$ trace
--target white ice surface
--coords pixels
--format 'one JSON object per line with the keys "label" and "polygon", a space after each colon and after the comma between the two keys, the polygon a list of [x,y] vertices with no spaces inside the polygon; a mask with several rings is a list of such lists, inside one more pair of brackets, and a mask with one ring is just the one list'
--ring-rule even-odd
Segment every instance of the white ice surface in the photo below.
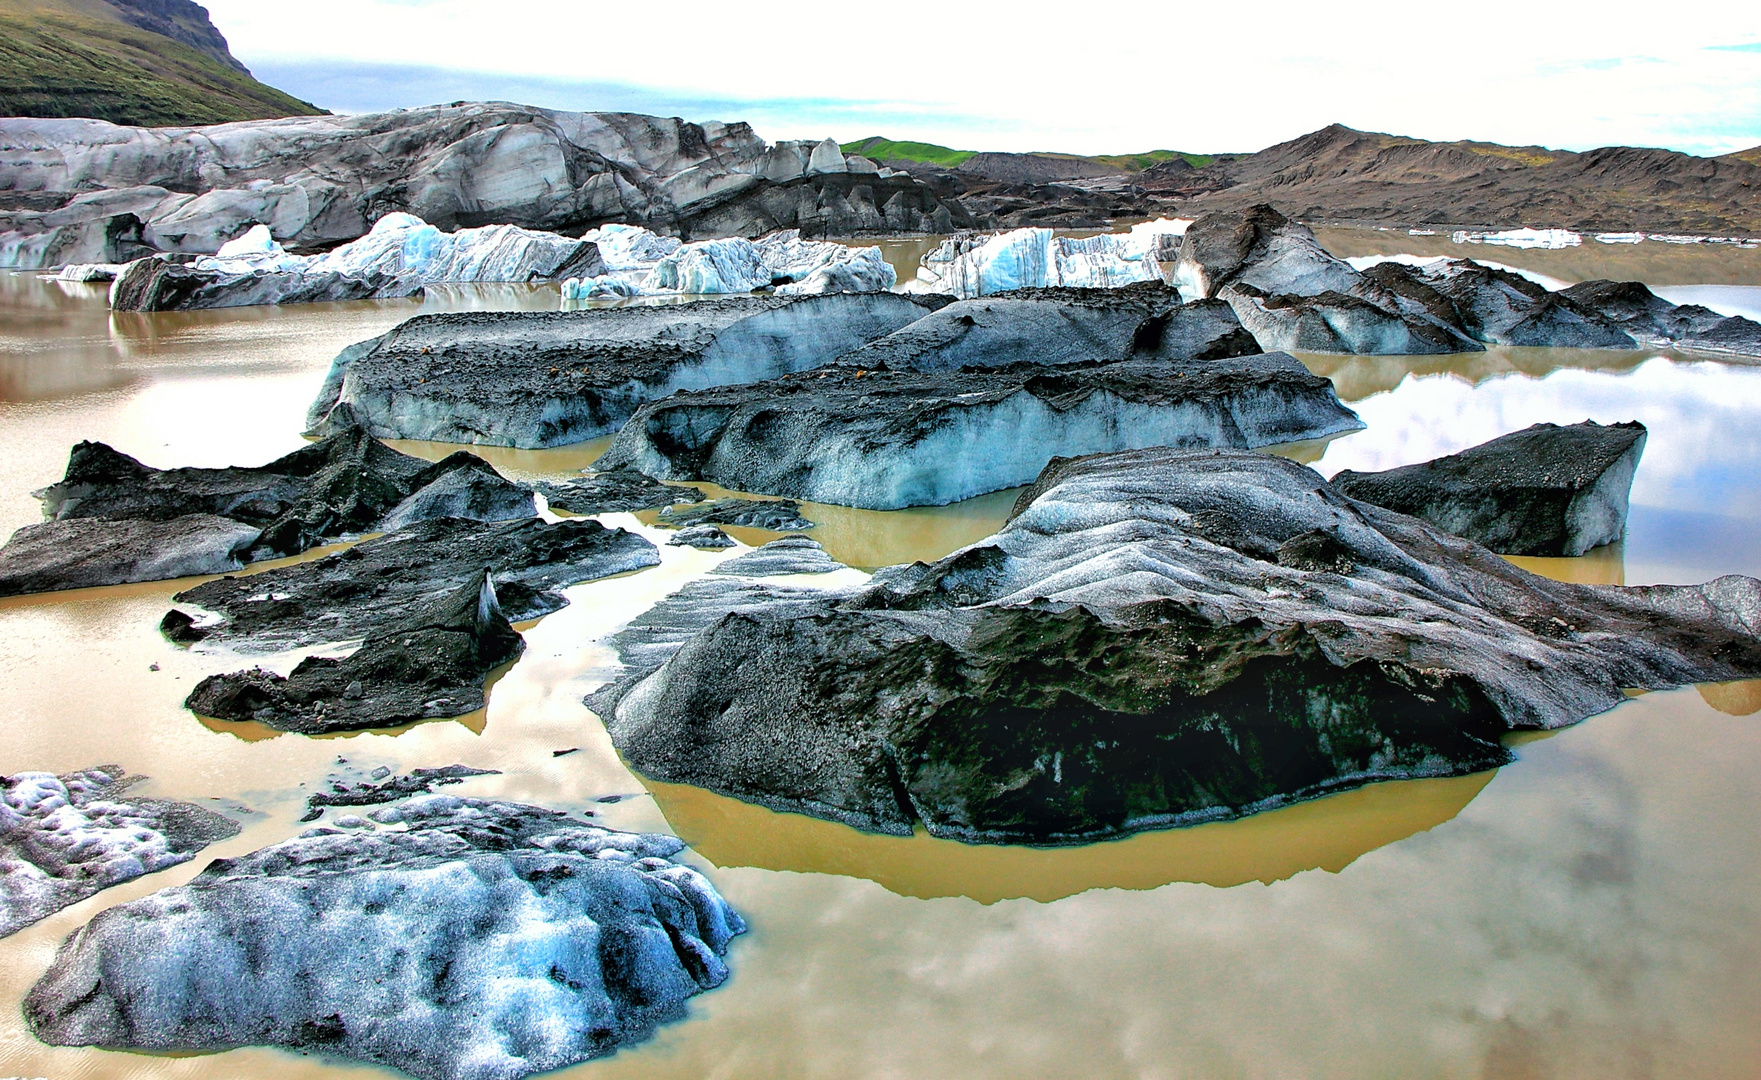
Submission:
{"label": "white ice surface", "polygon": [[1012,289],[1055,286],[1108,288],[1163,278],[1157,255],[1159,237],[1181,235],[1190,221],[1164,219],[1135,226],[1128,233],[1112,233],[1083,238],[1059,236],[1050,228],[1026,228],[986,237],[948,239],[922,259],[912,290],[971,298]]}
{"label": "white ice surface", "polygon": [[1533,248],[1556,249],[1579,246],[1582,241],[1581,235],[1570,230],[1558,229],[1539,230],[1527,228],[1484,232],[1463,230],[1454,231],[1451,239],[1456,243],[1488,244],[1521,248]]}
{"label": "white ice surface", "polygon": [[834,242],[802,240],[798,230],[785,230],[754,241],[738,238],[717,239],[686,244],[631,226],[605,226],[585,238],[593,239],[598,232],[608,234],[613,254],[607,256],[607,240],[599,240],[608,272],[592,278],[565,280],[562,288],[564,301],[617,297],[746,293],[778,283],[778,294],[792,295],[890,290],[897,276],[876,247],[855,248]]}
{"label": "white ice surface", "polygon": [[[1363,271],[1380,264],[1389,262],[1422,267],[1453,260],[1455,256],[1423,256],[1403,253],[1388,255],[1373,255],[1348,258],[1344,260],[1356,270]],[[1572,282],[1495,261],[1480,259],[1469,259],[1479,265],[1508,272],[1540,285],[1550,291],[1557,291],[1569,287]]]}
{"label": "white ice surface", "polygon": [[261,271],[304,274],[333,273],[360,276],[376,273],[428,283],[455,282],[524,282],[549,276],[574,254],[581,241],[557,234],[498,225],[447,233],[411,214],[393,213],[381,218],[367,235],[323,254],[312,256],[291,255],[272,239],[268,227],[259,224],[221,247],[219,254],[194,260],[198,269],[240,274]]}

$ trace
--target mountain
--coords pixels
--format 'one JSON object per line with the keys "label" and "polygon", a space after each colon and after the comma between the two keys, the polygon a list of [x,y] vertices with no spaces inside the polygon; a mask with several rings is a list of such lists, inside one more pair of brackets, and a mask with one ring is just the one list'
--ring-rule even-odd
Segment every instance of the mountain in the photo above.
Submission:
{"label": "mountain", "polygon": [[1434,142],[1332,126],[1250,155],[1220,158],[1191,171],[1172,163],[1151,167],[1138,180],[1150,197],[1173,201],[1183,216],[1270,202],[1290,216],[1312,223],[1562,228],[1592,231],[1664,231],[1701,234],[1761,235],[1761,148],[1710,159],[1655,148],[1611,147],[1575,152],[1474,142]]}
{"label": "mountain", "polygon": [[917,172],[950,171],[966,178],[995,182],[1040,184],[1134,173],[1162,162],[1183,160],[1193,165],[1207,164],[1211,158],[1168,150],[1155,150],[1137,154],[1089,156],[1052,152],[1021,153],[957,150],[931,143],[892,140],[875,136],[840,145],[844,153],[865,156],[894,168]]}
{"label": "mountain", "polygon": [[203,7],[188,0],[0,0],[0,116],[85,117],[132,125],[181,126],[324,113],[321,109],[257,81],[235,57]]}
{"label": "mountain", "polygon": [[1761,145],[1746,150],[1734,152],[1724,157],[1742,161],[1761,167]]}

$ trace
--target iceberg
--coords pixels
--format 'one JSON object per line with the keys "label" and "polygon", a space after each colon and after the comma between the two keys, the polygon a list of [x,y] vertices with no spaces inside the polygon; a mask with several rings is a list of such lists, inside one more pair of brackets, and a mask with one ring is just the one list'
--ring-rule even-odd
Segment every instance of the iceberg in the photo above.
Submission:
{"label": "iceberg", "polygon": [[754,241],[734,237],[686,244],[633,226],[606,226],[585,236],[616,229],[609,240],[599,240],[606,273],[563,282],[564,301],[648,296],[732,294],[772,287],[781,295],[815,295],[837,292],[876,292],[891,289],[898,278],[877,247],[854,248],[837,242],[803,240],[798,230],[785,230]]}
{"label": "iceberg", "polygon": [[[1427,256],[1402,253],[1390,255],[1377,255],[1350,257],[1342,260],[1353,268],[1361,272],[1386,263],[1423,268],[1435,267],[1453,261],[1449,256]],[[1483,266],[1516,275],[1541,286],[1551,292],[1556,292],[1567,288],[1571,282],[1534,271],[1490,260],[1475,259],[1467,261]]]}
{"label": "iceberg", "polygon": [[247,306],[258,304],[413,295],[429,284],[530,282],[603,269],[603,263],[596,242],[502,224],[447,233],[413,215],[399,212],[384,215],[365,236],[326,253],[308,256],[290,253],[274,239],[269,227],[258,223],[221,247],[215,255],[197,257],[168,275],[189,280],[178,288],[155,287],[154,283],[168,276],[163,260],[144,259],[117,275],[110,294],[111,307],[120,310],[153,310]]}
{"label": "iceberg", "polygon": [[1527,228],[1487,232],[1460,230],[1453,232],[1451,238],[1454,243],[1488,244],[1520,248],[1560,249],[1579,246],[1583,240],[1579,233],[1563,229],[1551,229],[1539,230]]}
{"label": "iceberg", "polygon": [[1131,231],[1081,238],[1058,235],[1050,228],[1024,228],[1005,233],[951,238],[923,258],[915,280],[907,287],[912,291],[947,294],[966,299],[1019,288],[1058,287],[1115,288],[1143,281],[1163,280],[1161,261],[1171,261],[1178,253],[1179,240],[1191,222],[1179,219],[1160,219],[1131,227]]}
{"label": "iceberg", "polygon": [[161,799],[124,797],[125,790],[145,777],[129,776],[120,765],[105,765],[66,774],[23,771],[0,777],[0,937],[4,937],[108,888],[186,862],[211,843],[232,837],[240,831],[238,823],[196,804]]}
{"label": "iceberg", "polygon": [[378,274],[428,283],[457,282],[524,282],[553,278],[559,270],[604,265],[595,242],[505,224],[445,232],[414,215],[400,212],[383,216],[364,237],[317,256],[292,255],[273,239],[268,227],[260,224],[222,246],[216,255],[193,259],[194,268],[231,274],[260,271],[313,274],[333,272],[356,277]]}

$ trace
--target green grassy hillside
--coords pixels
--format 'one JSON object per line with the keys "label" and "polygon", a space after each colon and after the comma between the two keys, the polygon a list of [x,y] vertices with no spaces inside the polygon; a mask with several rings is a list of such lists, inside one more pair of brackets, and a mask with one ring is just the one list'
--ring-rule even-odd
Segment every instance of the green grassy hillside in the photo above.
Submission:
{"label": "green grassy hillside", "polygon": [[104,0],[0,0],[0,116],[93,117],[123,124],[154,126],[207,124],[249,119],[318,114],[324,110],[256,81],[246,71],[190,45],[128,23]]}
{"label": "green grassy hillside", "polygon": [[[840,145],[845,154],[858,154],[878,161],[885,160],[915,161],[954,168],[974,157],[979,151],[957,150],[935,144],[921,142],[892,140],[877,136]],[[1090,156],[1056,152],[1032,152],[1031,156],[1088,160],[1125,172],[1141,171],[1158,163],[1178,157],[1185,159],[1195,167],[1202,167],[1213,160],[1213,156],[1165,150],[1153,150],[1146,153]]]}
{"label": "green grassy hillside", "polygon": [[891,140],[876,136],[841,145],[841,150],[846,154],[856,154],[876,160],[890,160],[913,161],[955,167],[972,158],[976,152],[955,150],[939,145],[920,142]]}

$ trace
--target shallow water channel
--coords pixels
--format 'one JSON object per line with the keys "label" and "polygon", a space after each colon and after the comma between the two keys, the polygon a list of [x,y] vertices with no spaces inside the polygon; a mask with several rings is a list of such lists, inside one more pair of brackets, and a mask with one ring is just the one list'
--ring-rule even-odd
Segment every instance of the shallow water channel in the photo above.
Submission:
{"label": "shallow water channel", "polygon": [[[494,682],[486,711],[458,720],[324,739],[196,720],[180,703],[201,676],[247,665],[239,657],[177,650],[155,628],[183,581],[0,600],[0,772],[74,769],[113,761],[152,778],[136,792],[246,808],[243,833],[182,866],[101,893],[0,942],[0,1074],[59,1079],[390,1075],[268,1049],[172,1057],[43,1047],[25,1031],[17,1006],[65,936],[105,907],[190,879],[209,858],[243,853],[295,834],[305,798],[333,769],[468,764],[502,771],[447,790],[593,812],[614,828],[674,831],[753,929],[732,946],[732,978],[646,1044],[566,1071],[576,1077],[1753,1077],[1761,1045],[1761,684],[1736,684],[1645,694],[1567,731],[1515,740],[1516,762],[1480,776],[1377,785],[1245,819],[1078,848],[1037,850],[875,836],[633,776],[580,698],[612,670],[603,635],[727,555],[661,546],[661,567],[570,589],[571,606],[524,629],[528,652]],[[0,274],[0,536],[40,516],[30,491],[59,478],[72,442],[99,438],[156,466],[255,464],[297,447],[304,411],[335,351],[419,312],[473,306],[555,308],[555,289],[483,287],[411,301],[147,316],[108,314],[99,288]],[[1539,421],[1642,420],[1650,430],[1626,542],[1574,560],[1520,559],[1537,572],[1594,583],[1697,582],[1725,573],[1761,574],[1761,367],[1641,352],[1500,349],[1450,358],[1305,357],[1367,421],[1367,431],[1289,451],[1325,474],[1422,460]],[[1015,498],[1009,491],[942,508],[877,513],[806,504],[831,555],[860,568],[937,557],[995,530]],[[510,476],[565,476],[589,463],[601,444],[547,451],[483,451]],[[649,514],[604,518],[662,539]],[[429,458],[455,448],[404,443]],[[732,529],[747,544],[774,534]]]}

